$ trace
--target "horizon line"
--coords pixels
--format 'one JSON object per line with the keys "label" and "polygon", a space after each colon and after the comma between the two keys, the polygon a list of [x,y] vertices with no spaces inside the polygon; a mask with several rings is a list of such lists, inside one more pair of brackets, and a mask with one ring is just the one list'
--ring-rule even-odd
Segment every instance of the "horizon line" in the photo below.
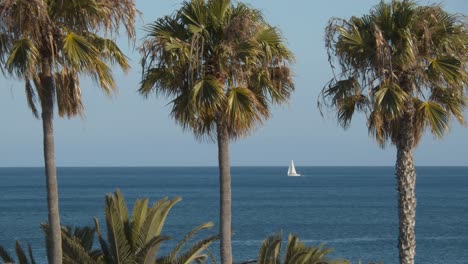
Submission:
{"label": "horizon line", "polygon": [[[57,166],[57,168],[217,168],[219,165],[168,165],[170,166],[162,165],[150,165],[152,166],[144,165],[127,165],[111,166],[107,165],[87,166],[71,166],[68,165],[64,166]],[[396,167],[393,165],[301,165],[295,167],[315,167],[319,168],[321,167],[325,168],[330,167],[392,167]],[[287,167],[286,165],[234,165],[230,168],[241,167],[276,167],[280,168]],[[468,167],[468,165],[415,165],[416,169],[418,167]],[[13,168],[44,168],[44,166],[0,166],[0,169]]]}

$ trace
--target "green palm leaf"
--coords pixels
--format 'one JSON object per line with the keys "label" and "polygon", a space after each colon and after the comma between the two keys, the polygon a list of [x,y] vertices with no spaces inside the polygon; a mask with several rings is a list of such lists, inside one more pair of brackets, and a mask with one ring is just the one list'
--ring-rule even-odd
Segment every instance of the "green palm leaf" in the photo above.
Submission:
{"label": "green palm leaf", "polygon": [[403,91],[397,84],[392,83],[390,84],[385,84],[378,88],[374,95],[376,107],[379,109],[380,113],[392,119],[399,117],[402,113],[404,108],[404,104],[408,98],[408,94]]}
{"label": "green palm leaf", "polygon": [[435,102],[431,101],[424,102],[420,102],[417,109],[417,114],[421,117],[417,118],[423,120],[430,128],[433,134],[439,137],[441,137],[449,131],[449,115],[445,109],[439,104]]}
{"label": "green palm leaf", "polygon": [[206,254],[202,254],[203,251],[210,245],[215,241],[219,239],[219,235],[214,235],[216,236],[211,236],[205,239],[201,240],[197,242],[179,256],[176,258],[174,262],[168,262],[167,264],[177,263],[178,264],[190,264],[195,262],[198,263],[204,263],[205,261],[208,257]]}
{"label": "green palm leaf", "polygon": [[195,235],[201,231],[205,229],[210,229],[214,226],[214,222],[207,222],[202,224],[195,228],[185,235],[185,236],[176,246],[170,253],[169,255],[169,259],[171,262],[175,260],[177,256],[186,243]]}
{"label": "green palm leaf", "polygon": [[106,198],[106,209],[105,207],[107,228],[108,241],[110,245],[109,249],[116,263],[131,263],[131,246],[129,243],[125,229],[126,222],[128,219],[127,209],[122,197],[121,193],[117,190],[115,195],[107,195]]}
{"label": "green palm leaf", "polygon": [[242,135],[249,131],[253,129],[253,124],[261,124],[266,117],[261,114],[266,112],[266,109],[263,109],[263,105],[257,100],[256,96],[250,89],[241,87],[231,88],[227,95],[227,110],[226,114],[228,122],[228,125],[233,134],[233,136]]}
{"label": "green palm leaf", "polygon": [[36,67],[39,63],[39,53],[38,49],[34,43],[30,39],[24,38],[16,41],[13,45],[6,62],[6,67],[9,73],[14,75],[18,77],[28,76],[32,75]]}
{"label": "green palm leaf", "polygon": [[458,123],[464,124],[463,114],[468,102],[467,98],[462,91],[455,89],[447,89],[438,87],[433,89],[431,93],[430,100],[441,104],[446,110],[451,112],[454,117],[460,122]]}
{"label": "green palm leaf", "polygon": [[260,248],[258,256],[258,263],[263,264],[275,264],[279,261],[280,257],[279,254],[281,253],[282,235],[280,234],[276,234],[271,236],[264,240]]}
{"label": "green palm leaf", "polygon": [[138,235],[143,224],[147,216],[148,208],[148,199],[143,199],[141,200],[137,200],[133,208],[131,224],[132,235],[131,238],[132,247],[137,248]]}
{"label": "green palm leaf", "polygon": [[70,33],[64,36],[63,41],[63,52],[69,64],[78,69],[86,69],[93,68],[94,61],[98,56],[99,52],[95,46],[84,37],[74,33]]}
{"label": "green palm leaf", "polygon": [[155,236],[150,240],[141,248],[136,252],[135,253],[135,257],[136,263],[149,264],[154,264],[157,256],[156,254],[159,248],[161,243],[167,240],[169,240],[169,237],[163,236]]}

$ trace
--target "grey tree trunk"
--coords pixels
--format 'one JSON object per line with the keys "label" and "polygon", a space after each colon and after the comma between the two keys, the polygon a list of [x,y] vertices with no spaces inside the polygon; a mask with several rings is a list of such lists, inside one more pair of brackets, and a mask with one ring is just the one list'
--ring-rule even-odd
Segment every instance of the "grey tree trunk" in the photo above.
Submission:
{"label": "grey tree trunk", "polygon": [[397,181],[398,199],[399,227],[399,243],[398,243],[400,263],[403,264],[414,264],[415,252],[416,245],[415,234],[416,199],[415,194],[416,177],[415,168],[413,157],[413,151],[415,146],[414,129],[414,114],[415,110],[411,103],[401,119],[399,136],[396,143],[397,147],[396,172]]}
{"label": "grey tree trunk", "polygon": [[219,165],[220,196],[220,215],[219,219],[220,223],[220,232],[221,236],[220,243],[220,248],[221,264],[232,264],[231,225],[231,178],[230,171],[229,148],[229,133],[227,127],[222,124],[217,124],[218,155]]}
{"label": "grey tree trunk", "polygon": [[43,144],[45,168],[46,184],[48,210],[49,234],[46,242],[48,246],[48,260],[50,264],[62,264],[62,245],[58,198],[58,188],[56,167],[55,160],[54,135],[53,128],[53,84],[53,78],[49,64],[45,63],[43,65],[43,74],[41,77],[41,101],[43,130]]}

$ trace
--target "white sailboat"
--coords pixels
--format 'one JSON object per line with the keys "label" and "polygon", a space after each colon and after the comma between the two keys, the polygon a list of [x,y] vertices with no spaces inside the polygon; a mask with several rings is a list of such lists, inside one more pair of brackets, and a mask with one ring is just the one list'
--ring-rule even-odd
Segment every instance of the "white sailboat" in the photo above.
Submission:
{"label": "white sailboat", "polygon": [[301,176],[301,174],[297,173],[294,165],[293,161],[292,159],[288,169],[288,176]]}

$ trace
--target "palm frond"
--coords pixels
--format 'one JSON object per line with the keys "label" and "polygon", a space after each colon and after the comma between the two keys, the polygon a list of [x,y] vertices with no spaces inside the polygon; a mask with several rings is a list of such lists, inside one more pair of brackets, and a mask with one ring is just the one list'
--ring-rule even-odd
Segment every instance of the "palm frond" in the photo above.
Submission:
{"label": "palm frond", "polygon": [[219,235],[215,235],[199,241],[197,242],[179,256],[176,258],[175,262],[169,262],[171,263],[190,264],[195,262],[198,263],[202,262],[203,264],[206,259],[207,259],[207,255],[203,254],[201,254],[205,249],[215,241],[219,239]]}
{"label": "palm frond", "polygon": [[465,122],[463,114],[465,110],[468,103],[468,99],[463,90],[457,89],[448,89],[439,87],[435,87],[431,93],[430,100],[436,102],[440,104],[456,118],[460,124],[464,124]]}
{"label": "palm frond", "polygon": [[238,87],[229,89],[227,96],[227,110],[226,115],[228,123],[228,127],[232,134],[231,136],[235,138],[244,135],[253,129],[254,124],[262,124],[264,119],[268,118],[261,114],[266,112],[264,108],[263,110],[263,105],[259,103],[255,95],[252,91],[247,88],[241,87]]}
{"label": "palm frond", "polygon": [[169,237],[165,236],[155,236],[146,243],[142,248],[138,249],[139,250],[135,252],[135,259],[136,263],[152,264],[155,263],[157,256],[157,252],[159,248],[161,243],[167,240],[169,240]]}
{"label": "palm frond", "polygon": [[36,106],[37,100],[36,94],[30,80],[26,79],[25,82],[25,88],[28,105],[32,112],[34,116],[34,117],[39,118],[39,116],[38,111]]}
{"label": "palm frond", "polygon": [[404,104],[408,98],[408,94],[401,89],[399,85],[392,83],[388,84],[385,84],[378,88],[374,95],[375,102],[376,108],[378,108],[380,113],[392,119],[398,117],[402,114],[404,108]]}
{"label": "palm frond", "polygon": [[137,245],[138,235],[143,224],[146,218],[148,211],[148,199],[142,199],[136,201],[134,206],[133,209],[131,223],[131,227],[132,233],[131,238],[132,248],[137,248]]}
{"label": "palm frond", "polygon": [[38,49],[34,43],[30,39],[24,38],[16,41],[13,45],[6,62],[6,67],[9,73],[14,75],[19,78],[32,76],[39,62],[39,53]]}
{"label": "palm frond", "polygon": [[125,228],[126,222],[128,219],[127,209],[120,192],[117,189],[115,195],[106,195],[106,205],[105,209],[106,217],[108,241],[110,246],[109,249],[114,259],[118,263],[126,263],[130,261],[131,257],[131,247],[126,234]]}
{"label": "palm frond", "polygon": [[213,227],[215,223],[211,222],[206,222],[193,229],[188,233],[185,236],[174,248],[170,253],[169,255],[170,261],[174,261],[181,250],[190,239],[195,235],[201,231],[205,229],[209,229]]}
{"label": "palm frond", "polygon": [[73,67],[80,70],[93,68],[94,61],[98,58],[99,52],[94,45],[90,42],[84,37],[71,32],[63,37],[63,53],[69,64]]}
{"label": "palm frond", "polygon": [[60,117],[66,116],[70,118],[77,115],[82,115],[83,111],[82,99],[81,95],[81,91],[78,78],[77,73],[68,69],[64,69],[60,72],[56,73],[54,77],[55,81],[56,89],[56,98],[59,114]]}
{"label": "palm frond", "polygon": [[430,128],[432,133],[438,137],[442,137],[446,133],[449,131],[449,122],[450,120],[449,115],[442,105],[438,103],[431,101],[427,101],[425,102],[421,101],[418,105],[417,112],[418,118],[416,119],[424,120],[424,123]]}
{"label": "palm frond", "polygon": [[271,236],[264,240],[259,250],[258,259],[258,263],[263,264],[276,264],[280,257],[282,240],[282,234],[276,234]]}
{"label": "palm frond", "polygon": [[14,260],[13,259],[8,253],[3,246],[0,246],[0,258],[2,258],[5,263],[14,263]]}
{"label": "palm frond", "polygon": [[29,262],[25,253],[18,241],[16,241],[15,244],[15,251],[18,258],[18,263],[21,264],[29,264]]}

